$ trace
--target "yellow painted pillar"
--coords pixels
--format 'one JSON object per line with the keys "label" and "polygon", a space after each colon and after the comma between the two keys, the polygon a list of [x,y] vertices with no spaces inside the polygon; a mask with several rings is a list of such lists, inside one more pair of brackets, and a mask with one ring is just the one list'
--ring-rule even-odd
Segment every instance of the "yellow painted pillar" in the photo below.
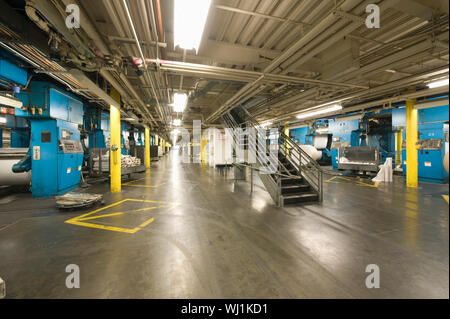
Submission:
{"label": "yellow painted pillar", "polygon": [[116,101],[118,106],[110,105],[110,143],[111,147],[110,152],[110,180],[111,192],[121,192],[121,134],[120,111],[120,94],[114,89],[112,89],[110,94],[112,98]]}
{"label": "yellow painted pillar", "polygon": [[396,159],[396,165],[400,165],[402,162],[402,154],[403,136],[403,129],[400,130],[400,131],[395,134],[397,134],[396,139],[396,150],[397,154]]}
{"label": "yellow painted pillar", "polygon": [[407,187],[411,187],[413,188],[418,186],[418,153],[417,146],[418,134],[417,111],[414,107],[415,100],[407,100],[406,103],[406,171],[406,181]]}
{"label": "yellow painted pillar", "polygon": [[145,163],[146,169],[150,169],[150,130],[147,126],[145,129]]}
{"label": "yellow painted pillar", "polygon": [[[284,128],[284,133],[289,139],[289,129],[286,125]],[[286,155],[289,155],[289,145],[287,141],[285,141],[286,151]]]}
{"label": "yellow painted pillar", "polygon": [[208,141],[207,139],[201,139],[201,162],[204,164],[206,164],[206,148]]}
{"label": "yellow painted pillar", "polygon": [[158,135],[155,135],[155,145],[158,146],[159,146],[159,139]]}

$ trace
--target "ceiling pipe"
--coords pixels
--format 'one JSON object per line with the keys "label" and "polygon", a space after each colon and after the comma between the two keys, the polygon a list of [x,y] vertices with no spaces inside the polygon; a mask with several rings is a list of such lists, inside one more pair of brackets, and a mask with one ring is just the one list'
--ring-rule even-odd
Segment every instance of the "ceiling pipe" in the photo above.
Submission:
{"label": "ceiling pipe", "polygon": [[[152,64],[164,71],[173,72],[182,75],[196,75],[219,79],[222,77],[226,79],[234,79],[243,82],[250,82],[255,81],[261,78],[260,83],[265,83],[298,84],[313,84],[327,86],[350,88],[367,89],[367,86],[337,82],[312,79],[273,74],[266,74],[259,72],[235,69],[211,66],[207,65],[188,63],[184,62],[149,59],[145,59],[146,65]],[[133,62],[138,66],[142,65],[142,59],[133,58]]]}
{"label": "ceiling pipe", "polygon": [[306,23],[278,17],[260,13],[251,11],[245,10],[238,8],[222,5],[215,4],[214,7],[221,10],[238,13],[254,16],[262,18],[281,22],[285,22],[296,25],[301,26],[311,26],[311,24]]}
{"label": "ceiling pipe", "polygon": [[[156,25],[156,28],[157,32],[156,36],[157,41],[161,41],[165,42],[165,36],[162,18],[162,14],[160,0],[147,0],[151,3],[150,4],[152,19]],[[169,75],[165,74],[164,79],[166,87],[166,92],[169,103],[171,99],[171,96],[169,88],[170,87],[169,82],[168,76]],[[167,53],[165,49],[161,49],[161,56],[163,60],[167,59]]]}
{"label": "ceiling pipe", "polygon": [[[122,27],[122,21],[126,22],[126,18],[123,16],[122,11],[116,9],[113,2],[109,0],[103,0],[103,3],[106,9],[109,16],[112,21],[118,32],[120,37],[126,37],[127,35],[124,31]],[[122,81],[128,89],[133,88],[131,84],[128,80],[123,74],[119,74],[119,76]],[[145,109],[146,113],[150,114],[152,119],[154,119],[154,118],[150,113],[147,108],[144,104],[144,102],[142,102],[142,104]],[[141,79],[141,81],[144,85],[145,83],[144,79]],[[142,99],[138,99],[138,102],[141,103]],[[120,53],[123,57],[124,54],[120,52]],[[133,40],[133,45],[135,42],[135,40]],[[119,13],[120,17],[117,17]]]}
{"label": "ceiling pipe", "polygon": [[[335,81],[339,79],[343,81],[359,78],[361,74],[369,75],[369,74],[378,72],[382,68],[392,68],[394,63],[403,63],[409,60],[416,61],[422,56],[429,54],[428,50],[434,46],[434,42],[428,40],[419,42],[409,47],[403,49],[391,55],[376,61],[350,73],[346,72],[336,75],[330,79]],[[281,108],[277,105],[276,107],[272,106],[267,107],[267,111],[276,108],[278,112],[288,107],[296,105],[290,101],[287,101],[286,105]],[[292,68],[300,66],[306,59],[312,57],[308,55],[305,60],[301,59],[292,66]],[[441,34],[436,37],[436,41],[440,41],[446,34]],[[299,105],[301,99],[296,99],[295,103]],[[314,54],[319,53],[316,50]],[[326,47],[322,47],[319,49],[323,49]],[[414,54],[417,52],[422,52],[420,53]],[[261,111],[260,113],[257,115],[261,115]],[[286,72],[290,69],[289,67]]]}
{"label": "ceiling pipe", "polygon": [[[331,12],[307,33],[275,59],[264,69],[263,73],[266,74],[272,72],[281,64],[288,59],[304,46],[335,23],[337,19],[341,19]],[[248,84],[224,104],[220,107],[207,118],[205,122],[210,122],[215,120],[238,105],[232,102],[238,97],[245,94],[251,87],[260,83],[260,78],[254,82]],[[352,9],[362,1],[359,0],[346,0],[338,9],[344,12],[350,11]]]}
{"label": "ceiling pipe", "polygon": [[[304,121],[295,120],[295,123],[304,123],[323,118],[328,118],[339,115],[361,111],[365,112],[364,111],[370,108],[373,112],[372,108],[382,105],[381,107],[375,110],[385,110],[394,108],[391,103],[395,103],[402,102],[408,100],[420,98],[443,93],[449,93],[447,88],[439,87],[441,88],[427,89],[390,98],[376,100],[368,103],[364,103],[344,108],[340,111],[335,112],[320,116],[311,117]],[[388,104],[388,106],[385,105]]]}
{"label": "ceiling pipe", "polygon": [[[395,88],[402,88],[423,82],[424,80],[436,77],[441,77],[446,74],[448,74],[449,69],[447,64],[447,66],[434,69],[434,70],[418,74],[403,78],[399,80],[390,82],[380,86],[361,92],[354,93],[348,94],[344,96],[336,97],[331,100],[327,102],[325,100],[322,104],[341,103],[347,101],[357,98],[364,98],[366,99],[370,97],[364,96],[364,93],[371,94],[377,93],[378,95],[382,94],[386,94],[390,92],[395,91]],[[408,95],[419,94],[419,96],[422,96],[434,94],[433,92],[441,93],[440,89],[441,90],[448,91],[448,88],[437,88],[440,90],[436,91],[424,90],[415,92]],[[280,116],[273,118],[276,120],[286,120],[305,109],[302,109]],[[388,101],[392,98],[387,98]],[[344,109],[346,112],[347,108]],[[423,92],[427,92],[426,94]]]}
{"label": "ceiling pipe", "polygon": [[[154,118],[150,112],[149,112],[141,98],[137,94],[134,90],[131,84],[122,72],[121,74],[119,74],[120,79],[138,102],[139,106],[137,107],[141,110],[141,115],[147,117],[147,121],[152,124],[156,125]],[[102,71],[101,73],[104,78],[120,93],[122,98],[130,99],[128,94],[111,74],[110,72]]]}
{"label": "ceiling pipe", "polygon": [[144,70],[144,76],[148,77],[150,82],[152,92],[157,104],[157,108],[162,123],[166,123],[167,125],[167,120],[164,116],[161,107],[157,93],[155,89],[155,85],[152,78],[148,76],[148,75],[147,65],[145,61],[144,56],[140,42],[135,29],[134,23],[131,16],[128,6],[127,2],[126,0],[122,0],[125,10],[125,12],[132,30],[133,35],[136,42],[137,47],[142,60],[143,60]]}

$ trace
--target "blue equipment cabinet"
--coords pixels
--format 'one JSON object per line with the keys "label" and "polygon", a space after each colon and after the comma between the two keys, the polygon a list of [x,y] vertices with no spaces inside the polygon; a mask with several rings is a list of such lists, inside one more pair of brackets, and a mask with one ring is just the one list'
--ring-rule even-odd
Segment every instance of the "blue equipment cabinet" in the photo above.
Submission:
{"label": "blue equipment cabinet", "polygon": [[63,194],[77,187],[80,183],[83,158],[83,151],[80,139],[79,125],[83,125],[83,104],[77,98],[55,86],[45,82],[32,82],[30,86],[30,92],[19,94],[26,108],[16,110],[16,116],[24,117],[29,119],[31,128],[31,140],[30,145],[32,157],[32,196],[38,198],[44,198]]}
{"label": "blue equipment cabinet", "polygon": [[[449,121],[449,110],[448,105],[441,106],[418,110],[418,129],[419,133],[418,148],[418,176],[420,181],[440,183],[446,183],[449,179],[449,174],[444,170],[443,161],[446,150],[446,136],[448,133],[448,124],[444,123]],[[396,110],[396,125],[401,126],[407,126],[403,123],[406,122],[405,108]],[[406,152],[405,129],[403,133],[402,165],[404,176],[406,173]]]}

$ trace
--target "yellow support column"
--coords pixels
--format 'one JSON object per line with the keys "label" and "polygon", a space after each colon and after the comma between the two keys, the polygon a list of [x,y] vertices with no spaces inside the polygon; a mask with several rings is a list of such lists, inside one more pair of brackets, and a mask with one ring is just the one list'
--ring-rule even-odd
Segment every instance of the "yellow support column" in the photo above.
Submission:
{"label": "yellow support column", "polygon": [[206,164],[206,148],[208,141],[207,139],[201,139],[201,162],[204,164]]}
{"label": "yellow support column", "polygon": [[112,89],[110,94],[113,99],[117,101],[118,106],[110,105],[110,143],[111,147],[110,150],[110,179],[111,192],[121,192],[121,134],[120,111],[120,94],[114,89]]}
{"label": "yellow support column", "polygon": [[[286,125],[284,128],[284,134],[288,137],[289,137],[289,133],[290,131],[288,127]],[[286,155],[289,155],[289,145],[287,141],[285,141],[286,151]]]}
{"label": "yellow support column", "polygon": [[146,127],[145,130],[145,163],[146,169],[150,169],[150,132],[149,128]]}
{"label": "yellow support column", "polygon": [[417,111],[414,107],[415,100],[407,100],[406,103],[406,170],[407,168],[406,176],[406,180],[407,187],[411,187],[414,188],[418,186],[418,153],[417,146],[418,134]]}

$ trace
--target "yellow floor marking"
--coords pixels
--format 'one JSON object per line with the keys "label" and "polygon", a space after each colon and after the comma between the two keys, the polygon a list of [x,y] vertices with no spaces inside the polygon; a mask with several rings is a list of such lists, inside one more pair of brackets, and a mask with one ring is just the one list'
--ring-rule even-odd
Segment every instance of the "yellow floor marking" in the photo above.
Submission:
{"label": "yellow floor marking", "polygon": [[131,181],[126,183],[122,183],[123,186],[141,187],[152,188],[156,188],[166,184],[167,183],[163,183],[155,185],[149,185],[135,184],[135,183],[146,179],[146,177],[144,178],[142,178]]}
{"label": "yellow floor marking", "polygon": [[161,186],[167,184],[165,183],[160,183],[162,184],[153,185],[149,185],[133,184],[134,185],[126,184],[121,184],[125,186],[135,187],[152,188],[157,188]]}
{"label": "yellow floor marking", "polygon": [[449,195],[442,195],[442,196],[446,201],[449,205]]}
{"label": "yellow floor marking", "polygon": [[[363,182],[360,181],[354,178],[345,177],[339,176],[334,176],[326,181],[326,182],[339,183],[348,184],[348,182],[356,184],[357,186],[368,187],[376,188],[379,186],[379,182],[375,182],[374,184],[370,184]],[[344,180],[342,181],[337,181],[339,180]]]}
{"label": "yellow floor marking", "polygon": [[[64,222],[66,223],[85,227],[92,228],[113,231],[126,233],[133,234],[152,223],[155,219],[153,217],[147,220],[138,226],[134,228],[129,228],[112,226],[83,222],[89,220],[99,219],[101,218],[122,215],[126,213],[136,212],[140,212],[157,209],[158,208],[166,208],[168,204],[169,204],[171,210],[178,205],[175,203],[168,203],[162,201],[157,201],[136,199],[132,199],[128,198],[98,209],[93,211],[71,219]],[[102,215],[90,216],[94,214],[109,208],[114,207],[128,201],[135,202],[158,204],[158,206],[146,207],[138,209],[111,213]]]}
{"label": "yellow floor marking", "polygon": [[81,219],[88,216],[104,210],[108,208],[116,206],[128,200],[126,199],[124,199],[124,200],[114,203],[104,207],[98,209],[93,211],[77,217],[72,219]]}
{"label": "yellow floor marking", "polygon": [[147,179],[145,178],[139,178],[141,179],[137,179],[126,183],[122,183],[122,185],[127,185],[143,180]]}
{"label": "yellow floor marking", "polygon": [[123,212],[119,212],[115,213],[107,214],[103,215],[99,215],[90,217],[81,218],[77,218],[78,221],[92,220],[95,219],[109,217],[114,216],[123,215]]}
{"label": "yellow floor marking", "polygon": [[138,227],[136,227],[140,229],[145,227],[147,226],[154,221],[154,218],[152,218],[148,220],[143,223]]}
{"label": "yellow floor marking", "polygon": [[135,227],[135,229],[130,229],[119,227],[109,226],[97,224],[87,223],[82,222],[74,220],[69,220],[65,222],[65,223],[92,228],[100,229],[105,230],[128,233],[133,234],[137,231]]}

